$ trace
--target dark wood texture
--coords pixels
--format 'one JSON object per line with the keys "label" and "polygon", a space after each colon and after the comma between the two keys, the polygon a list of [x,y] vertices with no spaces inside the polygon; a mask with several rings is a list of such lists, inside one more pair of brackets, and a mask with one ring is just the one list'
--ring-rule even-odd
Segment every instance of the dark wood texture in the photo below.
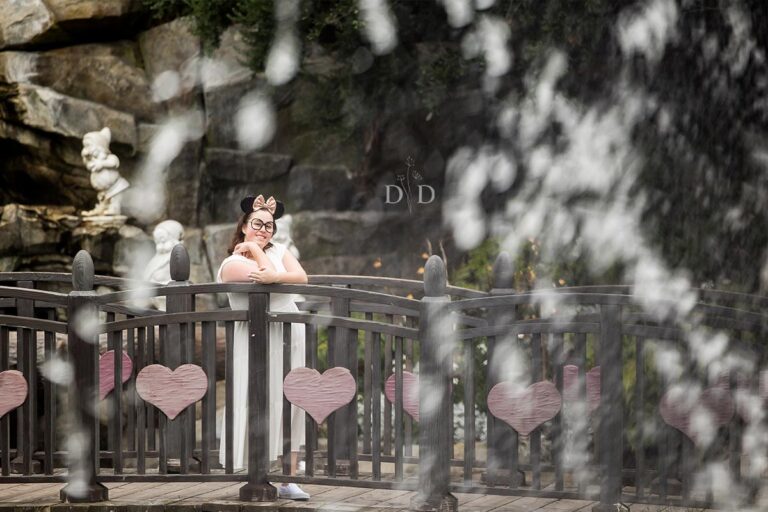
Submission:
{"label": "dark wood texture", "polygon": [[598,457],[603,470],[601,476],[600,503],[592,509],[601,512],[613,511],[620,507],[622,492],[623,442],[623,381],[622,374],[623,364],[622,355],[621,306],[613,304],[604,304],[600,306],[601,326],[599,345],[599,359],[601,370],[601,403],[599,409],[599,423],[598,427],[599,447]]}
{"label": "dark wood texture", "polygon": [[411,500],[411,508],[417,510],[438,510],[448,512],[458,510],[458,501],[450,492],[450,462],[453,444],[451,437],[452,419],[450,415],[452,359],[452,340],[444,335],[451,331],[451,320],[447,306],[451,298],[444,294],[446,285],[446,269],[441,259],[433,254],[425,264],[425,296],[421,301],[419,338],[421,342],[420,405],[420,443],[421,451],[419,463],[419,493]]}
{"label": "dark wood texture", "polygon": [[269,469],[269,420],[268,416],[269,406],[269,364],[268,295],[263,293],[250,293],[248,315],[249,319],[248,330],[249,341],[248,360],[249,371],[248,396],[248,483],[239,489],[240,499],[244,501],[274,501],[277,496],[277,489],[269,483],[268,473]]}
{"label": "dark wood texture", "polygon": [[[98,346],[93,339],[83,339],[76,329],[70,329],[67,341],[70,361],[74,367],[74,381],[70,388],[70,402],[73,406],[75,428],[80,432],[85,441],[80,447],[80,454],[70,454],[69,472],[73,474],[82,474],[83,482],[70,482],[61,491],[60,497],[62,501],[75,502],[89,502],[104,501],[108,499],[108,489],[97,481],[97,468],[98,424],[94,413],[97,409],[97,368]],[[84,314],[92,314],[96,309],[92,307],[96,294],[92,289],[93,283],[93,263],[89,254],[81,250],[75,257],[73,265],[73,289],[68,298],[68,318],[72,319]]]}

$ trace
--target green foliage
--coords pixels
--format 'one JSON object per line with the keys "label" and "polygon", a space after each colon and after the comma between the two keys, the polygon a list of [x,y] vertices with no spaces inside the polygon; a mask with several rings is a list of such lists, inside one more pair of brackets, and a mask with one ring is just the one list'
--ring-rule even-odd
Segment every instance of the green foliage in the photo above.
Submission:
{"label": "green foliage", "polygon": [[490,238],[484,241],[478,246],[470,251],[465,255],[463,263],[456,267],[452,272],[449,281],[452,285],[479,290],[487,291],[491,289],[493,285],[493,264],[499,253],[499,244],[497,240]]}

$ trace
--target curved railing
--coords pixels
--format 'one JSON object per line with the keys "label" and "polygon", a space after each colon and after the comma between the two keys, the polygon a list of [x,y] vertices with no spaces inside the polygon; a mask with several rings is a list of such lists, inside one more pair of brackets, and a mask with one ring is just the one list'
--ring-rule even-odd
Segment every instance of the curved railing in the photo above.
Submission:
{"label": "curved railing", "polygon": [[[311,276],[307,285],[257,285],[249,283],[188,283],[188,260],[178,246],[172,259],[173,283],[158,286],[125,279],[88,275],[86,256],[80,255],[74,275],[54,273],[0,273],[0,371],[17,368],[31,389],[24,404],[0,419],[0,483],[60,480],[66,451],[59,445],[61,416],[70,410],[91,442],[81,461],[94,462],[87,498],[93,501],[107,499],[101,483],[115,480],[164,481],[171,479],[244,481],[242,499],[270,498],[270,480],[419,490],[414,508],[425,500],[452,509],[451,490],[599,500],[606,507],[626,500],[655,503],[707,505],[692,494],[691,475],[702,461],[695,458],[692,438],[661,421],[659,402],[673,384],[657,361],[659,354],[678,353],[684,381],[712,385],[691,346],[695,336],[727,336],[731,353],[752,353],[755,371],[729,369],[729,386],[745,391],[756,386],[765,356],[763,339],[768,328],[767,297],[709,290],[694,290],[698,299],[691,311],[674,319],[658,318],[642,309],[630,286],[589,286],[516,293],[508,280],[512,273],[497,261],[495,288],[488,293],[448,286],[439,258],[429,260],[424,281],[358,276]],[[321,370],[343,367],[354,380],[353,403],[340,406],[320,425],[307,415],[301,447],[283,443],[283,461],[290,460],[289,451],[301,450],[307,473],[291,476],[288,465],[271,469],[268,453],[257,442],[268,437],[268,425],[250,420],[248,472],[237,472],[232,450],[234,394],[233,374],[236,330],[245,327],[249,337],[250,408],[266,418],[271,326],[288,333],[293,325],[302,325],[305,333],[305,367]],[[172,419],[137,389],[140,372],[156,364],[172,369],[190,363],[205,374],[204,397]],[[528,431],[513,409],[494,410],[494,395],[509,393],[510,374],[530,384],[545,383],[563,405]],[[717,431],[728,442],[707,452],[709,457],[729,460],[735,469],[744,449],[741,436],[746,420],[735,415]],[[66,349],[74,376],[72,383],[43,377],[38,362],[62,363],[56,352]],[[271,310],[268,299],[273,292],[300,295],[298,311]],[[241,294],[249,306],[243,310],[215,307],[216,296],[226,293]],[[70,294],[40,290],[46,283],[73,282]],[[291,433],[290,403],[284,397],[281,432]],[[591,403],[580,422],[567,412],[574,403]],[[98,427],[93,412],[103,406],[114,413]],[[291,338],[283,334],[281,353],[284,360],[291,360]],[[574,439],[583,448],[579,468],[572,464]],[[657,425],[654,435],[638,435],[637,425]],[[164,299],[165,311],[146,306],[148,299]],[[223,464],[219,464],[219,438],[228,440]],[[676,310],[675,300],[659,299],[655,306]],[[102,382],[111,383],[96,400],[89,399]],[[104,285],[119,290],[96,295],[92,287]],[[216,432],[217,417],[224,414],[227,429]],[[534,391],[528,391],[522,401],[539,401]],[[291,366],[283,363],[282,378],[290,376]],[[107,442],[100,445],[98,430],[106,431]],[[69,399],[61,398],[65,386],[70,388]],[[418,389],[417,379],[432,384]],[[11,439],[11,422],[19,427]],[[450,467],[462,468],[458,479]]]}

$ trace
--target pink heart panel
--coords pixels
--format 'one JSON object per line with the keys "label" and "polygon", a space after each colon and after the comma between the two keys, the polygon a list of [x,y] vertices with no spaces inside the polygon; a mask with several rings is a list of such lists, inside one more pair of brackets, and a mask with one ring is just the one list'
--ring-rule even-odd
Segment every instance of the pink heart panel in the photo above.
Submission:
{"label": "pink heart panel", "polygon": [[0,373],[0,418],[14,409],[20,406],[25,402],[28,392],[28,384],[22,373],[16,370],[7,370]]}
{"label": "pink heart panel", "polygon": [[[601,375],[600,366],[594,367],[585,374],[586,386],[586,396],[589,408],[589,412],[592,413],[599,407],[601,398],[601,382],[600,384]],[[578,379],[579,368],[574,365],[565,365],[563,368],[563,398],[566,404],[579,400]]]}
{"label": "pink heart panel", "polygon": [[153,364],[142,369],[136,379],[136,391],[143,400],[153,405],[165,413],[170,420],[174,419],[186,408],[203,398],[207,390],[207,375],[198,365],[186,364],[180,366],[173,371],[166,367],[158,364]]}
{"label": "pink heart panel", "polygon": [[[403,371],[403,408],[415,421],[419,421],[419,377],[409,371]],[[387,380],[385,384],[385,396],[391,403],[395,404],[395,374],[392,374]]]}
{"label": "pink heart panel", "polygon": [[347,368],[339,367],[330,368],[321,375],[317,370],[303,367],[292,369],[284,379],[283,388],[284,393],[289,402],[304,410],[320,425],[330,414],[352,401],[356,393],[356,381]]}
{"label": "pink heart panel", "polygon": [[[115,350],[110,350],[101,355],[99,359],[99,395],[101,401],[114,389],[115,373],[114,369],[115,357]],[[132,359],[124,352],[122,354],[122,372],[121,377],[122,383],[126,382],[130,379],[133,367]]]}
{"label": "pink heart panel", "polygon": [[556,416],[562,405],[562,398],[555,385],[548,381],[541,381],[524,388],[510,382],[502,382],[494,386],[490,391],[487,398],[489,411],[495,416],[508,424],[521,435],[526,436],[542,424]]}
{"label": "pink heart panel", "polygon": [[734,404],[727,381],[703,390],[698,397],[690,397],[686,391],[681,391],[673,388],[668,390],[662,397],[660,404],[660,413],[664,421],[669,425],[679,430],[695,443],[699,441],[697,433],[692,424],[692,419],[695,414],[704,412],[708,414],[707,420],[719,428],[727,424],[731,419],[734,413]]}

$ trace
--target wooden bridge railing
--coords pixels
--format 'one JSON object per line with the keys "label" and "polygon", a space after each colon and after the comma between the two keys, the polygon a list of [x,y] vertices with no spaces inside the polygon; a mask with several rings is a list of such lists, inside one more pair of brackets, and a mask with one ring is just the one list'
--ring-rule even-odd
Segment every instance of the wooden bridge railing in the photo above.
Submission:
{"label": "wooden bridge railing", "polygon": [[[94,276],[90,256],[83,251],[74,259],[73,274],[0,273],[0,311],[0,483],[66,481],[61,500],[90,502],[108,499],[104,481],[244,481],[239,497],[250,502],[275,500],[274,482],[286,481],[418,490],[413,510],[456,510],[455,491],[595,499],[595,510],[614,510],[622,502],[706,505],[712,496],[694,496],[693,473],[707,463],[725,461],[739,485],[754,489],[763,479],[751,472],[742,434],[756,421],[735,405],[737,392],[758,397],[766,355],[763,340],[768,327],[767,298],[704,290],[691,314],[674,322],[653,317],[637,306],[631,287],[584,287],[525,293],[513,291],[511,260],[502,254],[494,266],[494,288],[490,294],[448,286],[443,261],[433,256],[426,264],[424,282],[353,276],[313,276],[308,285],[190,284],[187,253],[178,245],[172,255],[172,284],[148,287],[126,280]],[[340,405],[320,424],[307,414],[303,445],[304,475],[290,476],[291,437],[291,403],[283,396],[283,465],[274,471],[269,461],[269,330],[274,324],[283,324],[283,378],[290,376],[291,324],[305,326],[305,365],[312,369],[342,368],[353,379],[352,402]],[[233,453],[234,351],[236,322],[248,322],[248,472],[237,471]],[[182,387],[163,389],[141,388],[142,372],[158,364],[170,371],[194,365]],[[689,383],[715,427],[706,433],[691,427],[692,405],[671,392],[681,382]],[[196,310],[199,297],[221,293],[247,294],[247,310]],[[224,381],[226,451],[220,465],[217,438],[217,382]],[[269,293],[300,293],[300,312],[270,311]],[[166,296],[166,312],[147,309],[135,300]],[[72,279],[72,291],[64,294],[35,288]],[[97,284],[134,288],[98,295],[92,289]],[[713,340],[700,352],[691,343],[699,337]],[[177,395],[187,397],[186,407],[172,411]],[[57,343],[67,349],[65,358],[57,357]],[[328,400],[318,383],[316,401]],[[726,335],[728,350],[717,347]],[[464,432],[457,438],[456,421]],[[487,427],[485,439],[477,431]]]}

